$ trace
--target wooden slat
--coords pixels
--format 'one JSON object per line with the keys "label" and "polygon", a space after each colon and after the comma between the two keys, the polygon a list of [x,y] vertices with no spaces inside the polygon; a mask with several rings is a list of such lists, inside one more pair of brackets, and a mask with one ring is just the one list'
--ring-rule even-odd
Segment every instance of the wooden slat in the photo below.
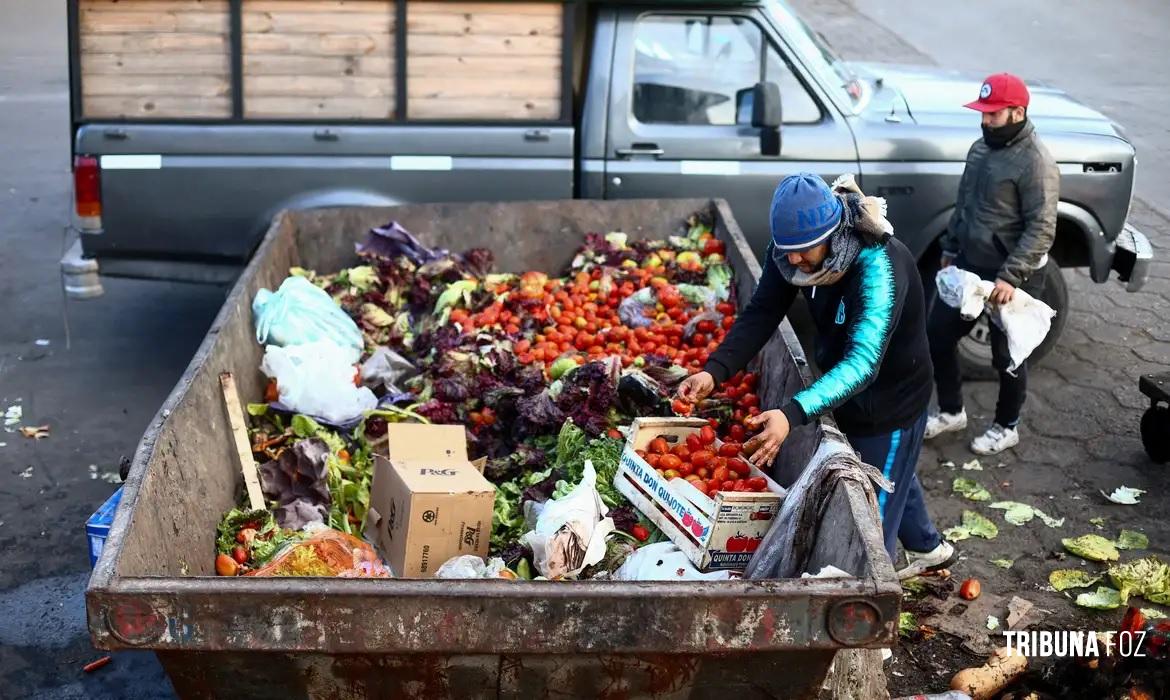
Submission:
{"label": "wooden slat", "polygon": [[245,100],[246,116],[250,118],[292,118],[296,119],[319,118],[344,118],[389,119],[393,118],[394,107],[392,100],[375,100],[363,98],[330,98],[322,99],[295,97],[256,97]]}
{"label": "wooden slat", "polygon": [[408,117],[416,119],[457,119],[461,118],[498,119],[553,119],[560,115],[560,99],[531,99],[523,100],[511,98],[506,99],[472,98],[458,100],[446,98],[434,99],[420,99],[408,99]]}
{"label": "wooden slat", "polygon": [[326,97],[383,97],[392,96],[394,88],[393,81],[385,78],[347,77],[340,79],[330,76],[279,76],[258,75],[245,77],[244,89],[247,101],[255,96]]}
{"label": "wooden slat", "polygon": [[217,11],[227,13],[229,5],[228,0],[80,0],[80,7],[81,11],[102,12],[196,12]]}
{"label": "wooden slat", "polygon": [[325,34],[377,34],[388,35],[393,32],[394,18],[392,7],[388,3],[383,11],[372,13],[343,13],[334,15],[322,13],[300,12],[244,12],[242,18],[243,31],[247,33],[304,34],[320,35]]}
{"label": "wooden slat", "polygon": [[429,77],[433,75],[450,75],[454,76],[479,75],[492,75],[546,77],[550,75],[560,75],[560,57],[496,56],[450,55],[452,56],[411,56],[407,64],[407,77]]}
{"label": "wooden slat", "polygon": [[219,375],[226,414],[237,458],[237,465],[242,474],[249,503],[250,509],[255,510],[263,509],[265,505],[260,480],[247,430],[247,424],[234,379],[230,372],[224,372]]}
{"label": "wooden slat", "polygon": [[335,76],[384,77],[392,80],[394,62],[392,57],[375,55],[365,56],[333,56],[254,54],[244,56],[244,70],[246,75],[289,76]]}
{"label": "wooden slat", "polygon": [[556,2],[458,2],[410,0],[408,4],[408,14],[415,14],[431,13],[436,14],[493,14],[516,15],[546,15],[551,13],[556,14],[563,12],[563,3]]}
{"label": "wooden slat", "polygon": [[243,0],[243,11],[248,12],[283,12],[291,10],[304,13],[334,14],[341,13],[370,13],[373,6],[393,8],[394,0]]}
{"label": "wooden slat", "polygon": [[86,53],[114,53],[127,52],[150,53],[158,52],[175,53],[193,53],[204,54],[228,51],[228,35],[184,33],[171,34],[118,34],[82,35],[81,40],[81,52]]}
{"label": "wooden slat", "polygon": [[133,75],[137,76],[150,75],[227,75],[230,69],[228,54],[165,54],[131,53],[97,54],[86,53],[81,56],[82,73],[86,76],[105,75]]}
{"label": "wooden slat", "polygon": [[162,117],[181,118],[223,118],[231,115],[231,99],[224,97],[164,97],[85,97],[83,103],[86,115],[91,118],[158,118]]}
{"label": "wooden slat", "polygon": [[418,98],[447,98],[456,99],[481,97],[494,98],[510,98],[554,99],[560,96],[560,77],[556,75],[538,78],[532,77],[519,78],[500,75],[489,77],[456,77],[440,75],[412,78],[407,81],[409,101]]}
{"label": "wooden slat", "polygon": [[408,37],[407,48],[409,56],[430,55],[513,55],[544,56],[560,56],[562,49],[560,37],[530,36],[504,37],[471,35],[463,36],[413,35]]}
{"label": "wooden slat", "polygon": [[187,12],[115,12],[95,11],[82,7],[80,11],[79,26],[82,34],[159,33],[183,32],[225,34],[229,31],[228,15],[224,12],[199,11]]}
{"label": "wooden slat", "polygon": [[230,82],[226,76],[202,76],[188,75],[176,80],[173,76],[111,76],[95,75],[86,77],[83,83],[83,98],[90,96],[178,96],[209,97],[230,96]]}
{"label": "wooden slat", "polygon": [[306,54],[330,56],[369,55],[390,55],[393,44],[393,36],[389,34],[371,34],[367,35],[339,34],[314,35],[306,34],[291,34],[285,35],[258,33],[244,33],[243,38],[245,56],[252,53],[276,54],[281,53],[302,55]]}
{"label": "wooden slat", "polygon": [[547,36],[560,37],[562,33],[562,17],[559,6],[557,12],[546,15],[533,14],[516,16],[488,13],[457,14],[447,13],[415,13],[408,4],[407,30],[409,35],[421,34],[462,36],[467,35],[519,36]]}

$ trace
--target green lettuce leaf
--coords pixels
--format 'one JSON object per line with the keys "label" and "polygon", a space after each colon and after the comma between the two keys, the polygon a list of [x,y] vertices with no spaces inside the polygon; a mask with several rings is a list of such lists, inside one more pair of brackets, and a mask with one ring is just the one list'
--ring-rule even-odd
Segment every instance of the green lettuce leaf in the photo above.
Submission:
{"label": "green lettuce leaf", "polygon": [[1089,534],[1074,538],[1066,538],[1062,540],[1063,546],[1073,554],[1092,561],[1117,561],[1121,557],[1112,542],[1096,534]]}
{"label": "green lettuce leaf", "polygon": [[1124,550],[1143,549],[1148,548],[1149,542],[1148,537],[1144,534],[1139,532],[1123,529],[1115,543],[1116,548]]}
{"label": "green lettuce leaf", "polygon": [[1061,569],[1052,571],[1049,575],[1049,582],[1056,591],[1063,591],[1072,588],[1087,588],[1101,581],[1103,577],[1100,575],[1095,575],[1083,570],[1073,569]]}
{"label": "green lettuce leaf", "polygon": [[983,487],[973,480],[963,477],[956,477],[953,482],[953,491],[969,500],[979,502],[991,500],[991,494]]}
{"label": "green lettuce leaf", "polygon": [[1110,579],[1119,588],[1122,602],[1127,602],[1130,594],[1138,595],[1151,602],[1162,604],[1170,604],[1170,567],[1155,556],[1149,556],[1144,558],[1111,566],[1108,571]]}
{"label": "green lettuce leaf", "polygon": [[1087,608],[1107,610],[1119,608],[1123,603],[1122,597],[1117,590],[1104,586],[1098,586],[1096,593],[1083,593],[1077,596],[1076,601],[1076,605]]}

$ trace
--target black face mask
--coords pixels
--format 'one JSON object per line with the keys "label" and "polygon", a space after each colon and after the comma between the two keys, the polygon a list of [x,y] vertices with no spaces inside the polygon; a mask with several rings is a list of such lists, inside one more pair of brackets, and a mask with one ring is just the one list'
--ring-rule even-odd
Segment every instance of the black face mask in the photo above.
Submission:
{"label": "black face mask", "polygon": [[1026,119],[999,127],[982,126],[983,137],[987,146],[993,149],[1001,149],[1007,146],[1022,130],[1028,121]]}

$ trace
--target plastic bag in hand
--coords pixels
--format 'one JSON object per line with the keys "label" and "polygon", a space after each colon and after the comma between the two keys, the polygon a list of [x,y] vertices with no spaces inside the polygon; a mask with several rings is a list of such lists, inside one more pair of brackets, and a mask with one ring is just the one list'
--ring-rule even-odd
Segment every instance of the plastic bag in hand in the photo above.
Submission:
{"label": "plastic bag in hand", "polygon": [[260,369],[267,377],[276,378],[280,402],[294,412],[320,417],[332,424],[344,424],[375,408],[379,402],[370,388],[354,386],[355,367],[348,351],[328,341],[322,340],[288,347],[268,346]]}
{"label": "plastic bag in hand", "polygon": [[982,280],[978,275],[953,265],[940,270],[936,276],[936,282],[941,300],[949,306],[959,309],[962,317],[967,320],[975,319],[981,314],[994,287],[992,283]]}
{"label": "plastic bag in hand", "polygon": [[265,289],[258,290],[252,305],[257,341],[262,344],[286,347],[327,340],[346,351],[345,357],[348,364],[357,363],[363,347],[362,335],[356,324],[334,301],[326,292],[301,276],[289,276],[275,293]]}

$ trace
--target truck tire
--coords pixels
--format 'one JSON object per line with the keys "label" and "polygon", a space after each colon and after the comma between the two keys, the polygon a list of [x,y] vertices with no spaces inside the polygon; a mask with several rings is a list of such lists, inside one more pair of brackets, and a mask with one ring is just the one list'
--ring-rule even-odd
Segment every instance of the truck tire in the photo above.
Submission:
{"label": "truck tire", "polygon": [[[1056,311],[1048,335],[1029,357],[1027,362],[1032,366],[1038,366],[1045,357],[1058,343],[1070,311],[1067,285],[1061,269],[1053,263],[1047,275],[1043,292],[1040,298]],[[959,352],[964,378],[970,380],[990,380],[998,378],[998,372],[991,366],[991,352],[986,315],[980,317],[979,324],[959,343]]]}

